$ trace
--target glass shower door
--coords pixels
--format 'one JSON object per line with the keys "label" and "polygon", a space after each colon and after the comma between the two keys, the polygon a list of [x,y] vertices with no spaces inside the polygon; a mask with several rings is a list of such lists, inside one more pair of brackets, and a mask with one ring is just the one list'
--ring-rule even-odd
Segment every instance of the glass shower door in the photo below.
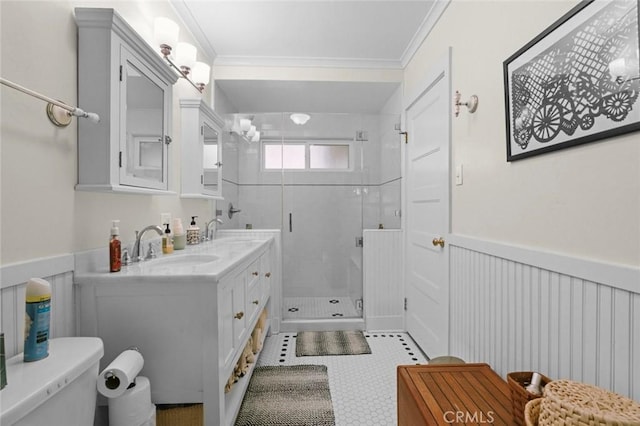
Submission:
{"label": "glass shower door", "polygon": [[304,130],[284,119],[283,152],[293,152],[296,148],[305,151],[304,165],[296,169],[284,169],[282,173],[283,189],[283,225],[282,230],[283,252],[283,313],[286,320],[293,320],[362,318],[362,248],[358,243],[362,235],[363,223],[362,207],[363,203],[362,171],[362,142],[356,140],[353,129],[358,127],[353,115],[327,114],[314,114]]}

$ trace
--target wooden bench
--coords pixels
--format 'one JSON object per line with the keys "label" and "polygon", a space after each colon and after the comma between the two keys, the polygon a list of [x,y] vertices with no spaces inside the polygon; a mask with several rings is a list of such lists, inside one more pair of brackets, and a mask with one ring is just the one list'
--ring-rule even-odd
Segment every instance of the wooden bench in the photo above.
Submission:
{"label": "wooden bench", "polygon": [[513,425],[510,390],[507,383],[486,364],[439,364],[437,365],[414,365],[397,367],[398,426],[410,426],[460,424],[472,425],[476,424]]}

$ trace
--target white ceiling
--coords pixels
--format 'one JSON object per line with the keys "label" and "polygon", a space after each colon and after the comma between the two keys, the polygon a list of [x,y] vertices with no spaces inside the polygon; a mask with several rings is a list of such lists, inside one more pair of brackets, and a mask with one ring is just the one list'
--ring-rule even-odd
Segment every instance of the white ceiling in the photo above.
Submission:
{"label": "white ceiling", "polygon": [[[309,66],[386,69],[402,69],[424,38],[436,18],[434,10],[441,9],[442,0],[319,0],[173,0],[173,6],[216,65],[297,66]],[[216,80],[218,86],[240,112],[271,112],[294,111],[325,112],[377,112],[400,83],[375,83],[263,81]]]}

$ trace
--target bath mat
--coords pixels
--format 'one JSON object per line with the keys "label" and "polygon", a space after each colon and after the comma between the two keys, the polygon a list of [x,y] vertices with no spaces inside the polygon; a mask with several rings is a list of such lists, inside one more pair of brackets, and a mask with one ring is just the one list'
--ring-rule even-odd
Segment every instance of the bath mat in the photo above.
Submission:
{"label": "bath mat", "polygon": [[294,366],[270,366],[256,367],[251,378],[236,421],[235,426],[334,426],[335,420],[329,387],[327,367],[318,365],[296,365]]}
{"label": "bath mat", "polygon": [[309,331],[297,333],[296,344],[296,356],[314,356],[337,355],[351,355],[370,354],[371,350],[362,331],[356,330],[348,331],[335,331],[321,332]]}

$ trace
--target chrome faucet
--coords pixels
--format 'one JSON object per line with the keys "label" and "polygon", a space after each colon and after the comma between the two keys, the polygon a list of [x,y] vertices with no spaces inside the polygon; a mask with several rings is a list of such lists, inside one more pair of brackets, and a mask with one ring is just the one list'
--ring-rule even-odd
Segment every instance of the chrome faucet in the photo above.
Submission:
{"label": "chrome faucet", "polygon": [[210,221],[206,224],[204,240],[206,241],[215,239],[214,238],[214,231],[210,229],[212,224],[216,223],[221,224],[223,224],[223,222],[220,218],[216,217]]}
{"label": "chrome faucet", "polygon": [[142,257],[140,246],[140,242],[146,231],[151,230],[155,230],[159,236],[163,236],[163,231],[161,227],[156,225],[149,225],[140,232],[136,231],[136,237],[134,245],[132,249],[132,253],[131,255],[133,262],[138,262],[143,260],[143,255]]}

